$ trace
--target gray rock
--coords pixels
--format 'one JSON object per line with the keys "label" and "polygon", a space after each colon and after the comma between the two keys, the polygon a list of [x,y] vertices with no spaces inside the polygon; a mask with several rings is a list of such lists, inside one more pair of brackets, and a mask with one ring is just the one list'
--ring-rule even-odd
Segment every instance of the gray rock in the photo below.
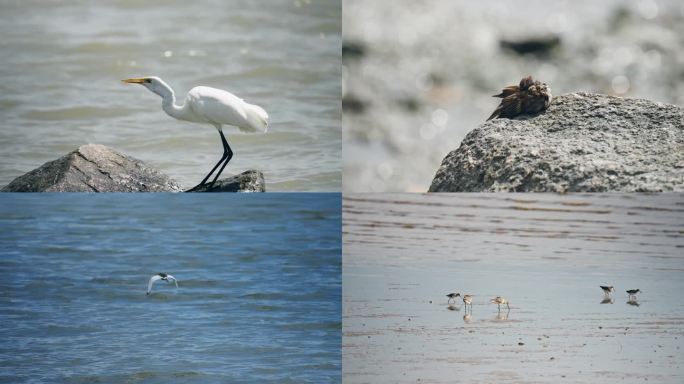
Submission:
{"label": "gray rock", "polygon": [[[177,182],[141,161],[125,155],[105,146],[96,144],[86,144],[56,160],[51,161],[32,171],[15,179],[0,191],[5,192],[182,192]],[[254,170],[249,170],[237,175],[218,180],[212,188],[201,188],[195,192],[265,192],[264,173]]]}
{"label": "gray rock", "polygon": [[466,136],[459,147],[445,157],[430,186],[429,192],[473,192],[486,191],[549,192],[597,192],[610,191],[629,192],[684,191],[684,108],[640,99],[626,99],[598,94],[574,93],[556,97],[546,112],[536,116],[519,117],[515,119],[495,119],[481,125]]}
{"label": "gray rock", "polygon": [[207,185],[188,192],[265,192],[265,182],[263,173],[256,170],[249,170],[240,174],[232,176],[231,177],[217,180],[215,184],[210,189]]}
{"label": "gray rock", "polygon": [[96,144],[86,144],[56,160],[46,163],[40,167],[14,180],[2,189],[3,192],[178,192],[182,190],[174,180],[147,165],[141,161],[117,152],[105,146]]}

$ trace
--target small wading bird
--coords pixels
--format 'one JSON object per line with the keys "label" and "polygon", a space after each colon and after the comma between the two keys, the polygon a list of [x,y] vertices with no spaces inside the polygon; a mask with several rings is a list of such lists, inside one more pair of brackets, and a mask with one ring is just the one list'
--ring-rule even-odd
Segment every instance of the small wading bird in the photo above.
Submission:
{"label": "small wading bird", "polygon": [[454,303],[456,298],[461,296],[460,293],[450,293],[445,296],[448,297],[448,303],[450,303],[453,299]]}
{"label": "small wading bird", "polygon": [[178,286],[176,278],[172,276],[165,273],[159,273],[157,274],[152,276],[150,279],[148,284],[147,295],[149,295],[151,291],[152,287],[155,282],[159,280],[163,280],[168,282],[172,279],[175,284],[176,288],[178,288]]}
{"label": "small wading bird", "polygon": [[500,297],[496,297],[492,299],[491,298],[490,302],[498,305],[499,312],[502,304],[505,304],[510,311],[510,308],[509,303],[506,298]]}
{"label": "small wading bird", "polygon": [[469,304],[471,308],[471,313],[472,311],[472,295],[467,294],[462,296],[462,299],[465,305],[466,310]]}
{"label": "small wading bird", "polygon": [[604,295],[607,296],[609,296],[611,292],[615,291],[613,286],[600,286],[600,288],[604,291]]}
{"label": "small wading bird", "polygon": [[640,290],[638,289],[634,290],[629,290],[625,291],[628,293],[630,299],[634,298],[635,300],[636,298],[636,294],[640,292]]}
{"label": "small wading bird", "polygon": [[222,126],[227,125],[236,127],[243,133],[266,133],[268,128],[268,115],[265,110],[258,106],[249,103],[227,91],[204,86],[193,87],[187,94],[183,105],[176,105],[176,100],[174,92],[171,87],[158,77],[141,77],[122,80],[122,82],[142,85],[154,93],[162,97],[162,109],[170,116],[177,119],[196,123],[211,124],[217,129],[220,135],[223,147],[223,155],[205,178],[196,186],[188,191],[194,191],[203,186],[220,165],[222,165],[208,187],[212,187],[232,157],[233,153],[223,133]]}
{"label": "small wading bird", "polygon": [[492,96],[502,98],[501,103],[487,120],[490,120],[496,117],[503,118],[512,118],[522,114],[536,114],[546,109],[550,104],[552,97],[549,87],[544,83],[538,81],[534,81],[532,77],[528,76],[520,80],[519,85],[513,85],[505,87],[500,94]]}

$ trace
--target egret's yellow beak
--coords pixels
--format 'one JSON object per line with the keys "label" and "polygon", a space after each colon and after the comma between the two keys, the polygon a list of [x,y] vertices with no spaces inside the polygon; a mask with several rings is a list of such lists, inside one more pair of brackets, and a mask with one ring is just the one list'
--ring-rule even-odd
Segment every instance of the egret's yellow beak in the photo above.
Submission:
{"label": "egret's yellow beak", "polygon": [[122,80],[123,83],[127,83],[142,84],[146,78],[142,77],[140,78],[131,78]]}

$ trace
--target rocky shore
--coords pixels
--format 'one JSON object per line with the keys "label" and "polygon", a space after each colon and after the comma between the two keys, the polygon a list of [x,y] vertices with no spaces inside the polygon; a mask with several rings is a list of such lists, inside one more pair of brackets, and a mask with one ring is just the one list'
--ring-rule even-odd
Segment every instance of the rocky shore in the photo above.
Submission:
{"label": "rocky shore", "polygon": [[[49,162],[15,179],[1,190],[4,192],[179,192],[183,191],[176,181],[142,161],[120,153],[106,146],[95,144],[86,144],[55,160]],[[201,189],[196,192],[265,192],[265,183],[263,174],[255,170],[249,170],[238,175],[218,180],[212,188]]]}

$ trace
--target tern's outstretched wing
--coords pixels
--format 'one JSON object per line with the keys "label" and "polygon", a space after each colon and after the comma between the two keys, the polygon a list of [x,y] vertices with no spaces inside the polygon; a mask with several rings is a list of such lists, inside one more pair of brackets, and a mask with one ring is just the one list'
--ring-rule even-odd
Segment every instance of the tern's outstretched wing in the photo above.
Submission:
{"label": "tern's outstretched wing", "polygon": [[178,286],[177,279],[174,277],[170,275],[167,275],[167,279],[170,279],[174,281],[176,288],[178,288]]}
{"label": "tern's outstretched wing", "polygon": [[147,295],[149,295],[151,291],[153,284],[157,281],[161,279],[162,279],[162,277],[158,275],[155,275],[151,277],[148,284]]}

